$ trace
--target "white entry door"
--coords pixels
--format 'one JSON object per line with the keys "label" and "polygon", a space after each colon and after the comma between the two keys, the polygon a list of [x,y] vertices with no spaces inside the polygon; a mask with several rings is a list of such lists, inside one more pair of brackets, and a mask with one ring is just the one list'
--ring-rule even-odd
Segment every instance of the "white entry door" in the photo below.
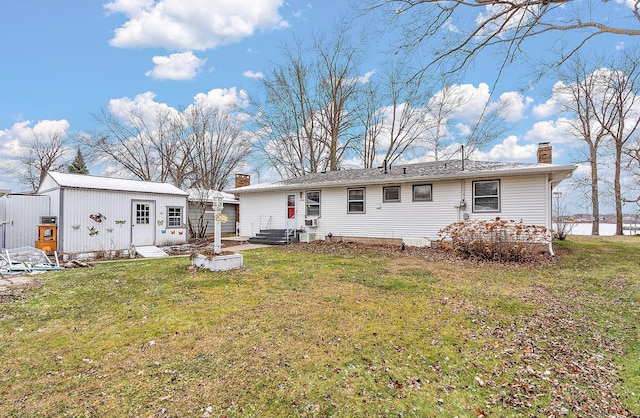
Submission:
{"label": "white entry door", "polygon": [[296,194],[291,193],[286,195],[286,228],[290,230],[294,230],[297,228],[296,219]]}
{"label": "white entry door", "polygon": [[132,201],[132,243],[137,246],[152,245],[155,243],[155,203],[152,201]]}

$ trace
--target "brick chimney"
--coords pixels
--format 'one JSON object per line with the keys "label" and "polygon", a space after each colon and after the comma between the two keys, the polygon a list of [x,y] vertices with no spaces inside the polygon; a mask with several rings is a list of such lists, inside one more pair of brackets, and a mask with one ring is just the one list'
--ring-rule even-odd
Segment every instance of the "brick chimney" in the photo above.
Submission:
{"label": "brick chimney", "polygon": [[251,185],[250,184],[250,175],[246,174],[236,174],[235,177],[235,188],[243,187]]}
{"label": "brick chimney", "polygon": [[540,142],[538,147],[537,156],[537,164],[552,164],[552,147],[549,142]]}

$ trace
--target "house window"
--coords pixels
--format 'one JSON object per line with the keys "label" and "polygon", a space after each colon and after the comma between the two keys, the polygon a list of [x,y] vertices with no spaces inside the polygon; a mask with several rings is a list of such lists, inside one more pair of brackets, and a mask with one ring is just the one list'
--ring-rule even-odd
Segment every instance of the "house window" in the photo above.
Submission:
{"label": "house window", "polygon": [[490,181],[479,181],[473,182],[473,212],[496,212],[500,211],[500,182],[497,180],[492,180]]}
{"label": "house window", "polygon": [[137,203],[136,206],[136,224],[140,225],[145,224],[150,224],[150,204],[146,203]]}
{"label": "house window", "polygon": [[365,213],[365,188],[355,188],[353,189],[348,189],[348,213]]}
{"label": "house window", "polygon": [[423,185],[413,185],[413,201],[432,201],[432,184],[425,184]]}
{"label": "house window", "polygon": [[183,223],[182,220],[183,207],[167,207],[167,227],[171,228],[174,227],[182,227]]}
{"label": "house window", "polygon": [[383,187],[383,201],[386,202],[400,202],[400,195],[401,187],[399,186],[391,186],[387,187]]}
{"label": "house window", "polygon": [[306,191],[306,217],[320,217],[320,191]]}

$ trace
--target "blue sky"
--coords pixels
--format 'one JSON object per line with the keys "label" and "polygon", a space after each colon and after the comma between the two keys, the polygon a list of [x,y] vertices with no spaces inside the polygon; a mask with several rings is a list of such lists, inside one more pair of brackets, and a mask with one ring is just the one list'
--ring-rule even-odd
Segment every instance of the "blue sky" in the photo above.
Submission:
{"label": "blue sky", "polygon": [[[89,130],[97,127],[92,115],[116,105],[127,106],[165,105],[173,108],[187,107],[200,93],[218,100],[235,100],[242,90],[256,95],[258,85],[256,77],[267,72],[272,62],[279,59],[278,47],[284,41],[291,41],[292,35],[309,37],[313,31],[328,30],[348,9],[348,0],[196,0],[187,2],[176,0],[114,0],[110,1],[27,0],[1,2],[0,10],[0,164],[10,171],[12,162],[33,130],[61,128],[70,133]],[[557,117],[554,113],[551,88],[556,81],[553,77],[546,77],[532,88],[527,84],[531,75],[526,64],[508,68],[489,100],[505,104],[513,128],[477,155],[477,159],[534,162],[537,142],[550,140],[554,146],[554,163],[570,164],[575,161],[574,145],[570,144],[559,130]],[[457,90],[475,97],[463,112],[473,112],[472,106],[485,104],[494,80],[496,57],[486,53],[460,83]],[[592,42],[590,48],[612,51],[623,48],[634,39],[607,36]],[[379,71],[384,54],[378,55],[372,50],[361,72]],[[538,40],[529,44],[531,57],[544,55],[553,45]],[[0,176],[0,187],[20,191],[21,187],[11,175],[3,172]],[[376,40],[375,45],[386,50],[385,39]]]}

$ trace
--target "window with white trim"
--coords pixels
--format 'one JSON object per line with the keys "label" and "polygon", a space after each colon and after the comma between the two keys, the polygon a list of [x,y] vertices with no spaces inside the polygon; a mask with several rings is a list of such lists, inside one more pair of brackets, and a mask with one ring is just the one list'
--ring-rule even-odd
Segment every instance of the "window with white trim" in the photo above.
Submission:
{"label": "window with white trim", "polygon": [[383,187],[383,202],[400,202],[401,192],[401,187],[399,186],[386,186],[388,187]]}
{"label": "window with white trim", "polygon": [[167,207],[167,227],[170,228],[182,227],[183,225],[182,219],[183,209],[182,207]]}
{"label": "window with white trim", "polygon": [[306,211],[305,213],[306,217],[320,217],[320,191],[306,191]]}
{"label": "window with white trim", "polygon": [[477,181],[473,182],[473,212],[500,212],[500,184],[499,180],[491,180],[489,181]]}
{"label": "window with white trim", "polygon": [[424,184],[422,185],[413,185],[413,201],[432,201],[432,184]]}
{"label": "window with white trim", "polygon": [[348,213],[365,213],[365,188],[353,188],[348,190],[348,201],[347,199],[348,207]]}

